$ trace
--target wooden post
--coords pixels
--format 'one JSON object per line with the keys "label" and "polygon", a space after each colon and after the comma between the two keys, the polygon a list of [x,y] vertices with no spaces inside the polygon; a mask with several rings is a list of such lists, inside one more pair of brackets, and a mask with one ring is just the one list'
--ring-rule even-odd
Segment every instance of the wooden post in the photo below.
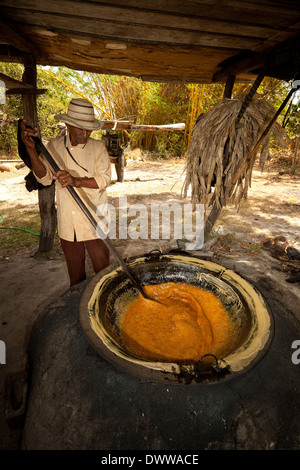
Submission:
{"label": "wooden post", "polygon": [[225,86],[223,95],[223,99],[230,99],[232,95],[232,92],[235,81],[235,75],[232,75],[228,76]]}
{"label": "wooden post", "polygon": [[259,75],[257,77],[250,90],[244,99],[240,110],[238,115],[236,119],[236,130],[239,127],[241,119],[243,116],[247,108],[256,92],[259,87],[265,76],[265,69],[263,69]]}
{"label": "wooden post", "polygon": [[[221,212],[222,208],[221,202],[217,205],[213,194],[212,199],[210,203],[211,209],[211,210],[205,224],[205,234],[209,234],[213,228],[213,227]],[[227,79],[225,86],[223,95],[223,99],[231,99],[232,95],[232,92],[235,81],[235,75],[230,75]],[[225,145],[224,154],[226,159],[226,155],[228,151],[228,141]]]}
{"label": "wooden post", "polygon": [[294,155],[293,157],[292,170],[292,174],[295,174],[296,165],[297,155],[299,147],[300,139],[298,136],[295,143]]}
{"label": "wooden post", "polygon": [[[51,251],[53,247],[56,224],[56,211],[54,199],[55,199],[55,188],[53,184],[38,191],[39,206],[41,221],[41,226],[39,246],[39,252],[44,252]],[[24,117],[32,127],[38,127],[38,119],[36,99],[36,93],[29,94],[22,94]],[[36,63],[31,55],[27,55],[24,64],[24,71],[22,79],[23,82],[34,86],[36,90],[37,80]]]}

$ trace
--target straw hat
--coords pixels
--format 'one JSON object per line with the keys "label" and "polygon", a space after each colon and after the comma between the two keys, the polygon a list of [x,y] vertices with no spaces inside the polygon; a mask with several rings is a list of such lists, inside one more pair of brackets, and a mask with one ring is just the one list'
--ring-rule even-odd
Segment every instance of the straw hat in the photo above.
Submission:
{"label": "straw hat", "polygon": [[81,98],[76,99],[72,99],[70,103],[66,114],[59,114],[55,115],[55,119],[76,127],[87,130],[96,130],[102,128],[102,124],[101,121],[95,119],[94,113],[94,109],[92,104],[86,100]]}

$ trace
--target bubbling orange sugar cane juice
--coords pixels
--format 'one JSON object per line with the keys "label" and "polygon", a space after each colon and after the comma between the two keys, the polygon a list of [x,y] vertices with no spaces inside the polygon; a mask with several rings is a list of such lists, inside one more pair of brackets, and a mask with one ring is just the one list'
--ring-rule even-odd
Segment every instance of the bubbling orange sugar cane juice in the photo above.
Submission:
{"label": "bubbling orange sugar cane juice", "polygon": [[144,288],[149,297],[158,301],[152,301],[141,296],[130,304],[124,311],[120,319],[120,336],[128,351],[135,355],[147,360],[174,361],[186,361],[197,362],[204,354],[212,354],[219,357],[226,353],[235,336],[235,327],[222,303],[213,293],[196,286],[169,282],[157,285],[149,285]]}

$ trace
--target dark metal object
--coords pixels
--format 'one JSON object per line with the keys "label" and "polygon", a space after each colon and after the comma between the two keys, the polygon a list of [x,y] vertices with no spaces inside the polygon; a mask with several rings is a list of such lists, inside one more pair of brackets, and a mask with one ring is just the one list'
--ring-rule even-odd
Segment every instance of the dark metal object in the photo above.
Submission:
{"label": "dark metal object", "polygon": [[111,163],[115,164],[116,174],[117,172],[117,178],[118,182],[123,182],[124,178],[124,168],[126,165],[124,154],[124,150],[121,148],[120,143],[119,135],[115,133],[112,133],[106,130],[106,134],[103,138],[110,158]]}
{"label": "dark metal object", "polygon": [[[146,294],[142,286],[138,280],[133,274],[130,268],[126,264],[117,251],[111,243],[108,237],[104,234],[91,213],[83,202],[78,194],[71,185],[66,187],[72,197],[78,205],[90,222],[97,232],[101,233],[103,236],[102,238],[105,244],[115,257],[127,275],[145,298],[149,298]],[[55,173],[60,170],[57,164],[49,152],[45,147],[41,141],[39,137],[33,137],[34,142],[35,141],[37,150],[43,153],[48,162],[51,166]]]}

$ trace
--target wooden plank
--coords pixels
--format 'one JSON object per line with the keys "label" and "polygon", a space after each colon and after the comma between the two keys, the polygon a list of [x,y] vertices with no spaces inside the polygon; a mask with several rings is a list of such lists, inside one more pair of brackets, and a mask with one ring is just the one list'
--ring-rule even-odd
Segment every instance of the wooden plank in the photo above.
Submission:
{"label": "wooden plank", "polygon": [[[258,25],[269,19],[272,24],[277,16],[277,25],[284,18],[288,18],[292,19],[300,10],[300,5],[298,0],[277,1],[271,0],[252,0],[248,1],[232,0],[202,0],[181,2],[183,0],[154,0],[149,4],[149,0],[115,0],[111,6],[106,0],[73,1],[67,0],[59,0],[60,10],[61,12],[70,5],[72,5],[73,10],[83,10],[90,5],[94,9],[107,7],[118,8],[134,11],[155,12],[159,14],[169,14],[185,16],[195,16],[214,19],[238,20],[243,22],[252,23]],[[44,0],[18,0],[17,6],[15,0],[2,0],[1,4],[15,8],[26,8],[31,10],[38,9],[42,11],[47,11],[46,8],[55,3]]]}
{"label": "wooden plank", "polygon": [[253,38],[238,35],[238,28],[235,35],[217,34],[208,32],[169,28],[163,28],[146,25],[134,25],[134,24],[103,21],[95,19],[88,19],[77,17],[65,16],[56,16],[44,13],[30,12],[16,10],[14,13],[14,21],[24,23],[30,23],[35,26],[51,28],[55,31],[62,31],[77,34],[85,34],[89,36],[99,37],[116,40],[142,41],[146,43],[153,43],[187,45],[225,48],[240,49],[250,49],[258,45],[262,41],[258,38]]}
{"label": "wooden plank", "polygon": [[111,129],[114,130],[131,130],[154,131],[176,131],[185,130],[185,123],[179,123],[163,125],[149,125],[139,124],[141,125],[131,123],[127,121],[104,121],[102,128],[103,130],[107,130]]}
{"label": "wooden plank", "polygon": [[47,89],[33,89],[21,88],[17,88],[15,89],[11,89],[6,92],[7,95],[19,95],[17,94],[26,95],[34,95],[43,94],[47,92]]}
{"label": "wooden plank", "polygon": [[0,28],[0,42],[3,44],[9,44],[17,48],[22,51],[30,52],[35,49],[35,46],[23,36],[19,32],[15,26],[1,13]]}
{"label": "wooden plank", "polygon": [[[166,11],[175,12],[183,14],[191,14],[199,9],[204,8],[208,15],[214,9],[218,10],[235,9],[243,10],[245,9],[254,10],[256,15],[258,8],[269,13],[273,13],[277,14],[284,10],[288,9],[291,13],[291,15],[300,10],[299,0],[288,0],[284,1],[270,0],[200,0],[182,2],[181,0],[152,0],[151,5],[151,9],[158,11]],[[123,6],[130,8],[134,8],[138,6],[143,9],[149,8],[149,0],[114,0],[114,5]],[[93,3],[106,3],[106,0],[89,0]],[[21,4],[25,0],[19,0]]]}
{"label": "wooden plank", "polygon": [[293,15],[300,11],[299,1],[297,0],[276,1],[270,0],[255,0],[245,1],[241,2],[240,0],[226,0],[222,2],[224,6],[235,8],[252,11],[257,15],[258,9],[260,14],[261,11],[270,15],[279,15],[285,12],[289,13]]}
{"label": "wooden plank", "polygon": [[4,82],[7,89],[6,93],[7,95],[26,94],[42,94],[46,92],[48,90],[44,89],[37,89],[32,85],[12,78],[2,73],[0,73],[0,79]]}
{"label": "wooden plank", "polygon": [[264,64],[268,55],[268,54],[264,53],[256,54],[250,57],[245,58],[242,56],[236,58],[236,60],[228,65],[220,65],[221,69],[213,75],[213,82],[217,83],[222,80],[226,79],[227,76],[232,75],[236,75],[242,72],[247,72],[255,68],[262,67]]}
{"label": "wooden plank", "polygon": [[[55,15],[72,16],[70,17],[78,16],[84,20],[89,19],[96,19],[107,22],[121,22],[129,25],[148,26],[191,30],[219,34],[231,34],[236,35],[238,25],[238,35],[259,38],[266,38],[272,35],[276,32],[286,31],[286,27],[279,27],[277,21],[270,25],[263,25],[251,24],[241,16],[238,22],[231,20],[233,19],[225,20],[213,17],[212,18],[199,16],[197,10],[191,15],[183,15],[166,12],[161,13],[148,9],[146,11],[140,8],[130,9],[104,4],[94,4],[85,2],[84,6],[79,2],[63,2],[60,0],[53,0],[50,2],[36,2],[26,1],[18,2],[17,6],[10,0],[2,0],[1,3],[5,10],[14,20],[22,16],[26,19],[26,8],[36,12],[36,16],[40,13],[50,13]],[[13,5],[14,10],[5,9],[5,6],[10,7]]]}
{"label": "wooden plank", "polygon": [[3,82],[4,81],[6,88],[10,89],[14,89],[22,87],[24,89],[33,89],[33,86],[29,84],[23,83],[23,82],[12,78],[2,73],[0,73],[0,78]]}
{"label": "wooden plank", "polygon": [[177,124],[157,125],[131,125],[130,130],[134,130],[151,131],[178,131],[185,130],[185,124],[183,123],[177,123]]}
{"label": "wooden plank", "polygon": [[26,53],[19,50],[12,46],[0,44],[0,61],[6,62],[19,63],[23,63]]}
{"label": "wooden plank", "polygon": [[226,98],[231,99],[232,95],[232,92],[235,81],[235,75],[229,75],[227,78],[225,86],[223,95],[223,99]]}
{"label": "wooden plank", "polygon": [[[141,77],[145,80],[182,83],[211,83],[212,75],[218,64],[235,52],[234,50],[213,49],[205,48],[198,49],[185,46],[153,45],[142,45],[135,43],[126,43],[127,47],[126,51],[110,50],[106,48],[107,41],[97,38],[92,38],[90,46],[78,46],[69,39],[74,36],[67,33],[59,33],[55,39],[55,47],[59,52],[60,58],[53,55],[53,46],[47,37],[36,35],[29,36],[32,41],[39,41],[40,46],[47,58],[38,56],[35,58],[40,65],[66,66],[70,68],[98,73],[114,74]],[[5,55],[7,47],[0,47],[0,60],[18,62],[22,63],[24,59],[21,54],[20,58],[13,49],[9,48],[9,54]],[[130,69],[132,72],[126,72],[117,69]],[[26,34],[29,27],[24,27]],[[62,57],[68,57],[68,62]]]}
{"label": "wooden plank", "polygon": [[[70,39],[75,37],[68,33],[58,33],[53,45],[49,37],[34,33],[41,31],[37,28],[32,30],[32,34],[30,37],[30,26],[24,26],[24,32],[34,42],[38,42],[45,56],[36,56],[36,60],[40,65],[67,66],[73,69],[105,74],[135,76],[147,81],[175,83],[212,83],[212,76],[217,69],[217,65],[236,52],[232,50],[199,48],[184,46],[141,44],[131,42],[121,43],[126,45],[126,50],[110,50],[106,48],[107,41],[100,38],[89,38],[91,44],[85,46],[75,43]],[[12,47],[0,45],[0,60],[23,63],[24,55]],[[255,77],[247,74],[237,76],[236,81],[252,82]],[[79,40],[83,38],[87,40],[87,36],[75,36]],[[59,51],[59,56],[55,51]]]}
{"label": "wooden plank", "polygon": [[101,129],[104,130],[128,130],[130,127],[132,123],[129,121],[102,121],[103,124]]}
{"label": "wooden plank", "polygon": [[211,75],[207,74],[204,75],[200,72],[194,74],[194,77],[187,74],[183,75],[185,72],[183,68],[182,75],[179,74],[175,76],[169,76],[171,75],[161,73],[159,76],[154,74],[152,76],[149,71],[148,74],[138,76],[142,79],[142,80],[146,82],[165,83],[188,83],[207,84],[211,84]]}
{"label": "wooden plank", "polygon": [[[271,56],[273,60],[269,63],[270,67],[274,67],[278,64],[288,62],[287,57],[289,57],[289,51],[295,49],[297,42],[300,43],[300,35],[272,48],[270,48],[263,52],[255,54],[250,57],[246,58],[241,57],[236,59],[234,62],[230,60],[231,63],[228,65],[225,64],[221,65],[221,70],[215,73],[213,77],[213,82],[218,82],[228,75],[238,74],[242,72],[247,72],[265,66],[266,61],[270,61]],[[291,80],[294,77],[290,77]]]}
{"label": "wooden plank", "polygon": [[[142,10],[148,10],[163,14],[167,13],[173,13],[177,15],[186,15],[205,18],[216,21],[221,20],[236,23],[235,27],[239,28],[241,24],[244,24],[267,27],[288,28],[295,18],[299,17],[300,7],[300,3],[298,0],[286,1],[275,1],[271,0],[267,2],[239,0],[234,1],[220,0],[214,0],[182,2],[181,0],[158,0],[152,1],[149,7],[149,0],[114,0],[114,5],[117,5],[129,8],[136,8],[137,6]],[[106,3],[98,0],[90,0],[91,2],[99,4]]]}

